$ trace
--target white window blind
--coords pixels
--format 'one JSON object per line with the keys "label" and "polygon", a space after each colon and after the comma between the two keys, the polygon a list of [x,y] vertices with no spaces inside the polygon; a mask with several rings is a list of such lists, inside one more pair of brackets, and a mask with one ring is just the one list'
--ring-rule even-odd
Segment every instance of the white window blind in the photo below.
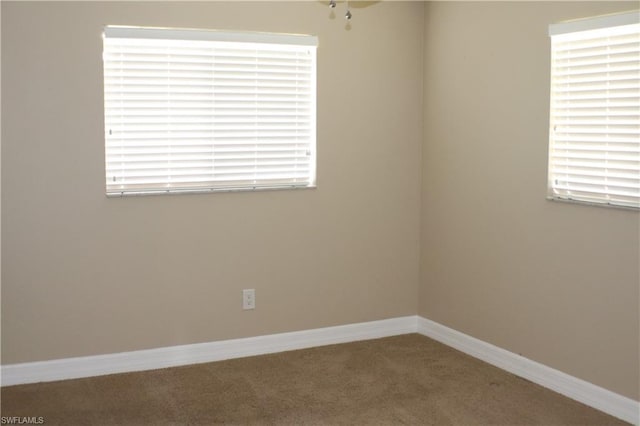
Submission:
{"label": "white window blind", "polygon": [[311,36],[119,27],[106,27],[104,34],[104,81],[106,188],[108,196],[144,193],[311,187],[315,185],[316,85],[316,38]]}
{"label": "white window blind", "polygon": [[629,13],[551,25],[549,29],[552,44],[549,167],[548,194],[550,198],[640,208],[640,28],[638,12]]}

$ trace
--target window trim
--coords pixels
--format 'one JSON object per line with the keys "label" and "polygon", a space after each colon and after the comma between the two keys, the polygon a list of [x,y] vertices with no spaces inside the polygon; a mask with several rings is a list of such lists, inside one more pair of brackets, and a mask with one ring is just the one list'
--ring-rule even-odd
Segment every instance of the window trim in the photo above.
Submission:
{"label": "window trim", "polygon": [[136,27],[109,25],[104,28],[104,37],[127,38],[160,39],[165,40],[186,40],[209,41],[253,43],[260,43],[294,45],[307,46],[318,46],[318,36],[298,34],[237,31],[210,30],[156,27]]}
{"label": "window trim", "polygon": [[[272,179],[263,183],[254,180],[255,185],[244,183],[221,184],[219,180],[211,180],[208,185],[186,185],[161,188],[159,183],[151,183],[145,188],[130,187],[117,189],[109,186],[110,180],[108,175],[107,142],[108,133],[106,115],[106,78],[103,79],[105,90],[105,172],[107,179],[105,190],[107,197],[115,197],[168,194],[188,194],[222,192],[240,192],[270,190],[313,189],[317,184],[317,59],[316,52],[318,44],[317,36],[309,35],[254,32],[245,32],[151,27],[109,26],[104,27],[103,38],[149,39],[153,40],[221,42],[239,43],[246,44],[245,49],[262,44],[281,45],[285,51],[294,48],[307,48],[307,52],[312,52],[308,83],[307,105],[305,115],[309,119],[308,124],[307,155],[309,159],[304,180],[297,182],[294,174],[279,181]],[[169,186],[171,181],[166,181]],[[291,179],[290,183],[285,181]]]}
{"label": "window trim", "polygon": [[550,36],[600,29],[619,26],[635,24],[639,22],[640,18],[640,11],[636,10],[627,12],[605,15],[589,18],[584,18],[557,23],[549,25],[548,34]]}
{"label": "window trim", "polygon": [[[639,25],[640,21],[640,10],[633,11],[563,22],[549,25],[548,33],[551,38],[555,36],[565,36],[568,40],[573,33],[632,25]],[[606,193],[603,193],[602,201],[592,201],[582,197],[574,198],[558,194],[552,183],[554,175],[551,163],[553,144],[554,101],[553,94],[554,90],[553,85],[554,50],[552,44],[551,49],[551,64],[552,70],[551,74],[550,89],[549,134],[549,142],[547,160],[548,173],[547,182],[547,200],[565,202],[585,205],[637,211],[640,210],[640,198],[637,204],[621,202],[618,203],[605,201]],[[638,170],[640,174],[640,165]]]}

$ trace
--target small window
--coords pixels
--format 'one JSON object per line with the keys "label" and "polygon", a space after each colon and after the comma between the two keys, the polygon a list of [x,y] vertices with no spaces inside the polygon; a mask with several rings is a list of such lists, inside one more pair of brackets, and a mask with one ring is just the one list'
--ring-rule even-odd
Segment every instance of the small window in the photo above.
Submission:
{"label": "small window", "polygon": [[317,38],[312,36],[262,33],[234,33],[214,31],[119,27],[108,26],[104,32],[104,82],[106,191],[109,196],[155,193],[228,191],[285,188],[306,188],[315,186],[316,150],[316,54]]}
{"label": "small window", "polygon": [[549,31],[551,38],[551,94],[548,197],[552,199],[568,200],[605,205],[640,208],[640,35],[639,12],[628,13],[551,25]]}

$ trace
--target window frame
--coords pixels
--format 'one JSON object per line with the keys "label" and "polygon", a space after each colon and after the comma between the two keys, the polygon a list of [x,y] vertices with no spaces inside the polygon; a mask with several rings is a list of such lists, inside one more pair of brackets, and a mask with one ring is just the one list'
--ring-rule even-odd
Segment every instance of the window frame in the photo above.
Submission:
{"label": "window frame", "polygon": [[[105,53],[103,53],[103,69],[105,136],[105,188],[107,197],[118,197],[138,195],[208,193],[217,192],[233,192],[316,188],[317,150],[317,55],[318,37],[309,35],[251,32],[238,32],[211,30],[117,26],[109,25],[104,28],[103,36]],[[224,184],[218,179],[213,178],[207,183],[201,180],[197,185],[172,182],[169,173],[165,178],[170,178],[161,183],[155,182],[147,185],[141,184],[136,187],[125,184],[110,184],[110,159],[114,157],[112,129],[113,119],[108,117],[109,101],[114,99],[107,87],[108,76],[107,65],[107,39],[143,40],[151,43],[176,42],[187,44],[191,41],[197,43],[210,45],[212,50],[218,49],[235,48],[256,51],[256,70],[255,85],[250,87],[256,92],[254,102],[256,106],[248,109],[255,110],[254,127],[252,131],[255,135],[254,151],[255,159],[240,160],[230,157],[226,161],[237,162],[228,170],[233,169],[238,162],[253,162],[259,165],[253,167],[255,179],[253,183],[248,182]],[[269,130],[260,130],[258,123],[262,123],[261,115],[271,112],[260,109],[260,94],[261,86],[259,81],[264,75],[260,73],[277,72],[272,70],[265,71],[269,66],[265,65],[260,69],[260,49],[274,49],[279,48],[284,52],[299,55],[304,51],[308,56],[303,59],[308,66],[291,65],[292,69],[304,69],[304,71],[294,71],[296,77],[292,81],[295,86],[294,104],[296,105],[294,113],[285,111],[276,121],[283,122],[282,126],[294,128],[295,135],[290,138],[293,142],[282,136],[283,140],[278,140],[279,136],[271,136],[271,143],[280,144],[268,149],[281,150],[271,156],[284,156],[283,151],[293,146],[299,151],[306,151],[306,155],[296,153],[297,157],[289,160],[289,166],[278,166],[281,170],[270,172],[274,176],[279,173],[285,177],[262,180],[256,177],[269,173],[266,164],[279,161],[262,158],[272,154],[258,153],[265,148],[264,141]],[[159,127],[170,127],[169,118],[167,121],[147,126],[154,128],[148,132],[160,132]],[[206,89],[196,95],[208,95],[212,98],[216,98],[215,83],[211,83],[211,93]],[[299,95],[298,82],[300,78],[306,81],[306,93]],[[177,137],[172,140],[171,131],[165,131],[170,135],[165,137],[167,141],[164,146],[171,145],[171,140],[180,141]],[[217,110],[223,107],[211,107],[212,123],[216,118]],[[298,164],[304,165],[298,172],[305,175],[301,177],[289,169],[294,168],[298,171]],[[206,160],[200,158],[193,160],[182,160],[184,165],[191,161],[197,163]],[[211,149],[215,151],[216,136],[211,136]],[[245,130],[244,117],[236,127]],[[283,94],[268,95],[273,98],[273,102],[278,102],[277,97]],[[191,167],[195,170],[195,166],[187,166],[183,169],[190,173]],[[171,60],[167,58],[167,71],[171,68]],[[213,164],[215,155],[211,152],[209,161]],[[215,62],[217,53],[213,53],[211,61]],[[306,126],[307,133],[300,130],[300,126]],[[303,113],[298,111],[298,104],[302,105]],[[156,142],[156,146],[163,146],[163,142]],[[249,166],[236,166],[248,170]],[[304,121],[303,125],[295,124],[300,121]],[[295,60],[284,60],[298,64]],[[297,101],[301,95],[304,101]],[[120,142],[122,147],[128,142]],[[200,154],[196,153],[189,156],[194,157]],[[212,81],[216,81],[216,77],[211,77]],[[167,82],[167,88],[172,86]],[[252,179],[242,179],[247,182]],[[281,81],[289,82],[286,78]],[[168,94],[172,89],[167,89]],[[307,159],[300,160],[303,156]],[[283,89],[272,89],[276,91]],[[255,173],[265,173],[260,175]]]}
{"label": "window frame", "polygon": [[[558,117],[555,110],[555,79],[554,68],[556,64],[556,51],[554,43],[556,35],[560,39],[578,38],[582,35],[595,35],[596,31],[610,29],[613,34],[625,26],[633,31],[631,36],[635,36],[635,31],[640,32],[640,11],[634,11],[553,24],[549,26],[549,35],[551,39],[551,55],[549,129],[547,199],[554,201],[560,201],[588,205],[635,210],[640,210],[640,195],[618,195],[609,191],[606,184],[600,183],[592,185],[602,187],[602,192],[593,191],[593,195],[586,195],[589,191],[575,189],[569,188],[559,189],[555,182],[560,173],[554,168],[554,159],[563,157],[556,156],[554,150],[557,145],[554,136],[556,121]],[[631,181],[631,185],[639,185],[631,187],[630,193],[640,191],[640,158],[638,156],[638,164],[631,167],[627,177],[621,178]],[[581,166],[568,164],[564,166],[565,174],[578,173],[577,169],[584,168],[598,170],[605,173],[605,177],[600,179],[606,181],[609,177],[607,166]],[[631,77],[633,94],[640,86],[640,66],[631,70],[631,74],[638,72],[638,77]],[[632,136],[636,136],[634,127],[640,126],[640,113],[631,115],[630,125]],[[635,141],[632,137],[630,142],[621,142],[632,146],[628,148],[633,152],[629,160],[620,160],[635,163]],[[565,143],[567,152],[567,158],[571,157],[570,150],[579,150],[579,142]],[[606,163],[611,151],[602,150],[602,155],[593,160]],[[598,130],[602,130],[606,127],[607,132],[603,139],[609,137],[609,126],[585,123]],[[605,109],[604,104],[611,99],[607,97],[598,103],[597,108]],[[640,139],[638,139],[638,155],[640,155]],[[640,96],[637,105],[640,112]],[[632,100],[631,110],[636,106]],[[605,80],[608,86],[611,80]],[[599,145],[606,142],[594,142]],[[638,178],[632,176],[637,172]],[[569,180],[567,186],[574,182]],[[606,115],[608,121],[610,115]]]}

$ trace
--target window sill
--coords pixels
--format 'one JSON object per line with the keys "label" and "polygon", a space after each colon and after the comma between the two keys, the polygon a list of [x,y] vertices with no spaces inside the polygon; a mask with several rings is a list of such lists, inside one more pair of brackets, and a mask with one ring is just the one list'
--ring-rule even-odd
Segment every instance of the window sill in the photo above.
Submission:
{"label": "window sill", "polygon": [[120,198],[144,196],[175,195],[203,194],[222,193],[256,192],[267,191],[300,190],[311,189],[315,189],[317,185],[309,185],[305,186],[274,186],[239,188],[217,188],[195,189],[182,189],[160,190],[145,190],[137,191],[115,192],[110,192],[106,193],[107,198]]}
{"label": "window sill", "polygon": [[612,208],[616,209],[639,212],[640,210],[640,206],[636,207],[632,206],[628,206],[606,203],[601,203],[585,201],[565,198],[556,197],[552,196],[546,196],[547,200],[557,202],[589,206],[598,207]]}

